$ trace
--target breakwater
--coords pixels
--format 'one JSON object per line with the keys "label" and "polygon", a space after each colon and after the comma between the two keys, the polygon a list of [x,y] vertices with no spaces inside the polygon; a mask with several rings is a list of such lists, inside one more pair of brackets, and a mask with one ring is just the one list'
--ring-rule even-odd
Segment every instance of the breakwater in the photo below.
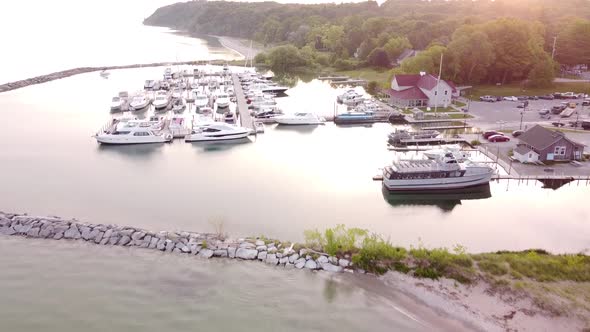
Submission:
{"label": "breakwater", "polygon": [[124,246],[163,251],[171,254],[192,255],[208,259],[214,257],[230,259],[251,260],[257,260],[268,264],[297,269],[324,270],[331,272],[365,272],[361,270],[354,270],[349,259],[332,256],[305,248],[298,248],[293,244],[258,238],[252,238],[230,239],[220,234],[180,231],[164,231],[154,232],[134,227],[105,224],[95,224],[85,223],[74,219],[68,220],[57,217],[37,217],[19,214],[13,214],[0,212],[0,235],[57,240],[83,241],[96,245]]}
{"label": "breakwater", "polygon": [[217,64],[222,65],[228,62],[227,61],[219,60],[213,60],[211,61],[191,61],[169,62],[161,62],[142,64],[136,64],[112,66],[92,67],[82,67],[65,70],[12,82],[6,83],[0,85],[0,93],[9,91],[25,87],[32,85],[45,83],[51,81],[61,79],[80,74],[99,71],[108,70],[128,69],[150,67],[172,66],[177,65],[194,65]]}

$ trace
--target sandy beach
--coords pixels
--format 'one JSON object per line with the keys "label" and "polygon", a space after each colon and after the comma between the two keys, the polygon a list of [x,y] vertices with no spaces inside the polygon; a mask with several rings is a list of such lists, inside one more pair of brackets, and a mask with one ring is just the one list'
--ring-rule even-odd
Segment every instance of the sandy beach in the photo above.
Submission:
{"label": "sandy beach", "polygon": [[264,50],[256,43],[252,43],[252,47],[250,47],[250,42],[249,40],[230,37],[224,36],[212,36],[218,39],[222,46],[235,52],[239,54],[246,59],[251,59]]}

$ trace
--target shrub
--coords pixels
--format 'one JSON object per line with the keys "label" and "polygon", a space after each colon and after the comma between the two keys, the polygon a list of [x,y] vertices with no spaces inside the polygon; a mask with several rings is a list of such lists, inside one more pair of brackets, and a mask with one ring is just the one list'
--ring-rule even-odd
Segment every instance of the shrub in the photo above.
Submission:
{"label": "shrub", "polygon": [[334,63],[334,67],[339,70],[351,70],[355,69],[355,62],[348,60],[341,59],[337,59]]}
{"label": "shrub", "polygon": [[438,271],[432,268],[424,267],[418,267],[414,272],[414,276],[422,278],[437,279],[439,279],[441,276]]}
{"label": "shrub", "polygon": [[476,139],[477,140],[473,140],[469,143],[473,146],[477,146],[481,144],[481,143],[480,141]]}
{"label": "shrub", "polygon": [[[399,247],[395,247],[387,241],[383,240],[380,236],[375,234],[365,237],[359,252],[352,257],[353,263],[361,268],[371,272],[384,273],[383,267],[395,267],[395,264],[400,262],[406,258],[407,252],[404,248]],[[401,265],[398,265],[398,268],[404,269]]]}

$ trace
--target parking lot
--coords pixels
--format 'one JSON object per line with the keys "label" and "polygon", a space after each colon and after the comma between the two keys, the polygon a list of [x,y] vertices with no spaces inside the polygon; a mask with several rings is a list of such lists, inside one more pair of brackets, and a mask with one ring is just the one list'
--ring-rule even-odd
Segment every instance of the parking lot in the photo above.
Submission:
{"label": "parking lot", "polygon": [[[556,99],[554,100],[529,100],[529,104],[525,109],[516,107],[522,102],[506,101],[489,102],[473,101],[469,107],[469,113],[475,118],[468,120],[472,125],[484,129],[520,129],[521,125],[521,112],[522,114],[522,129],[528,128],[534,124],[539,124],[551,126],[553,122],[562,122],[567,124],[564,128],[568,127],[570,121],[583,120],[590,120],[590,107],[581,107],[582,99]],[[543,109],[550,109],[554,106],[560,105],[565,102],[572,102],[579,103],[576,109],[579,114],[574,114],[568,118],[561,118],[559,115],[551,114],[549,119],[545,119],[540,116],[539,111]]]}

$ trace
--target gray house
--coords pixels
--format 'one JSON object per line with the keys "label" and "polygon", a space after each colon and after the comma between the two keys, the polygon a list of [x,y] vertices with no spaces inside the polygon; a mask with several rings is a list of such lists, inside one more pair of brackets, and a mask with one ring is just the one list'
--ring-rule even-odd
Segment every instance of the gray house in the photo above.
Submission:
{"label": "gray house", "polygon": [[560,161],[581,160],[583,153],[584,145],[576,142],[566,137],[564,133],[557,131],[550,130],[539,125],[535,125],[518,137],[519,142],[514,150],[514,158],[524,163],[533,163],[539,161],[543,162],[548,161]]}

